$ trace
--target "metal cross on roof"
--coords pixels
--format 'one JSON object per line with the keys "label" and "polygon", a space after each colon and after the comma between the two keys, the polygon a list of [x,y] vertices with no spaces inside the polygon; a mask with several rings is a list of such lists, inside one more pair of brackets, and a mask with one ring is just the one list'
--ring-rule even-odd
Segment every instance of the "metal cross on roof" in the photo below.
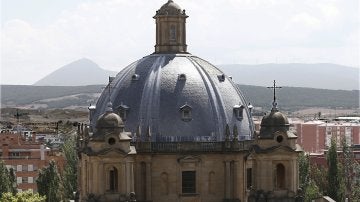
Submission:
{"label": "metal cross on roof", "polygon": [[273,103],[273,108],[276,109],[276,104],[277,106],[276,99],[276,89],[278,88],[279,89],[283,87],[277,86],[276,85],[276,80],[273,81],[273,86],[269,87],[266,88],[270,88],[273,89],[273,101],[272,105]]}

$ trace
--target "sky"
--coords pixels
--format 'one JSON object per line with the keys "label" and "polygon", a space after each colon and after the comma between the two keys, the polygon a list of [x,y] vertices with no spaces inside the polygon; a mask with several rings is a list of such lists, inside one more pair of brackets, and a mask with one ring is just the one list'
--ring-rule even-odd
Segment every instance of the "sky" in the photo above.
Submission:
{"label": "sky", "polygon": [[[173,0],[182,8],[186,10],[187,16],[187,43],[189,52],[217,65],[224,64],[299,63],[333,63],[355,67],[359,67],[359,35],[360,9],[358,0]],[[0,61],[1,67],[0,71],[1,77],[0,84],[30,85],[59,68],[78,59],[85,58],[91,59],[101,67],[108,70],[119,71],[134,61],[154,52],[155,38],[155,22],[153,17],[156,11],[168,0],[1,0]]]}

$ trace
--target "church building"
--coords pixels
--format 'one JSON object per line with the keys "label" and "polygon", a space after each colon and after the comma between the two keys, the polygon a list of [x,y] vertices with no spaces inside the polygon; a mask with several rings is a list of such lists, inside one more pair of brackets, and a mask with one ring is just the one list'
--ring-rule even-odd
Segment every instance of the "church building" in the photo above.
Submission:
{"label": "church building", "polygon": [[262,120],[260,131],[255,133],[251,115],[251,111],[244,96],[233,81],[218,68],[207,61],[188,52],[186,41],[186,11],[170,0],[156,11],[154,18],[156,23],[156,37],[155,52],[134,62],[122,70],[112,79],[102,93],[96,105],[89,108],[90,112],[90,124],[79,126],[78,130],[79,178],[79,201],[97,201],[178,202],[298,201],[300,200],[298,172],[298,153],[302,150],[295,142],[297,136],[290,132],[288,118],[277,109],[274,86],[273,108]]}

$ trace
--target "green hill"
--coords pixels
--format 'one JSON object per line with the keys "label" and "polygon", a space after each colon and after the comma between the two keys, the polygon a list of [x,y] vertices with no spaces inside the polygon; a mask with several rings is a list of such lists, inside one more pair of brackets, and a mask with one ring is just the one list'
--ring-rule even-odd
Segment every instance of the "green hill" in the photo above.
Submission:
{"label": "green hill", "polygon": [[[74,107],[72,108],[87,106],[90,104],[95,104],[98,97],[103,89],[104,85],[78,86],[35,86],[13,85],[1,85],[1,107],[21,107],[29,105],[38,105],[45,108],[59,108]],[[359,108],[359,91],[357,90],[350,91],[346,90],[330,90],[309,88],[293,87],[284,87],[277,91],[278,104],[282,109],[290,111],[310,107],[339,108],[349,109],[352,108]],[[273,97],[272,90],[259,86],[239,85],[240,90],[243,92],[249,102],[256,107],[262,107],[265,109],[270,109]]]}
{"label": "green hill", "polygon": [[[277,91],[277,101],[279,105],[283,109],[291,111],[303,108],[312,107],[337,108],[342,108],[346,109],[353,108],[359,108],[359,90],[331,90],[310,88],[294,87],[283,87]],[[247,99],[255,106],[264,107],[268,109],[271,108],[273,97],[273,91],[265,87],[258,86],[244,85],[238,85],[240,89],[244,94]]]}

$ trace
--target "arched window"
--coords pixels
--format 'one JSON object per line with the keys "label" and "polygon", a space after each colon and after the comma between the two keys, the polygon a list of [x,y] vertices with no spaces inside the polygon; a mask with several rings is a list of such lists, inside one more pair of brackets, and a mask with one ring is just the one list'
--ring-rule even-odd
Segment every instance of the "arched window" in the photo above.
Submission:
{"label": "arched window", "polygon": [[285,168],[283,164],[280,163],[276,165],[276,170],[275,183],[275,187],[278,189],[285,189]]}
{"label": "arched window", "polygon": [[118,172],[117,168],[113,167],[109,170],[109,191],[113,192],[117,192],[118,188]]}

